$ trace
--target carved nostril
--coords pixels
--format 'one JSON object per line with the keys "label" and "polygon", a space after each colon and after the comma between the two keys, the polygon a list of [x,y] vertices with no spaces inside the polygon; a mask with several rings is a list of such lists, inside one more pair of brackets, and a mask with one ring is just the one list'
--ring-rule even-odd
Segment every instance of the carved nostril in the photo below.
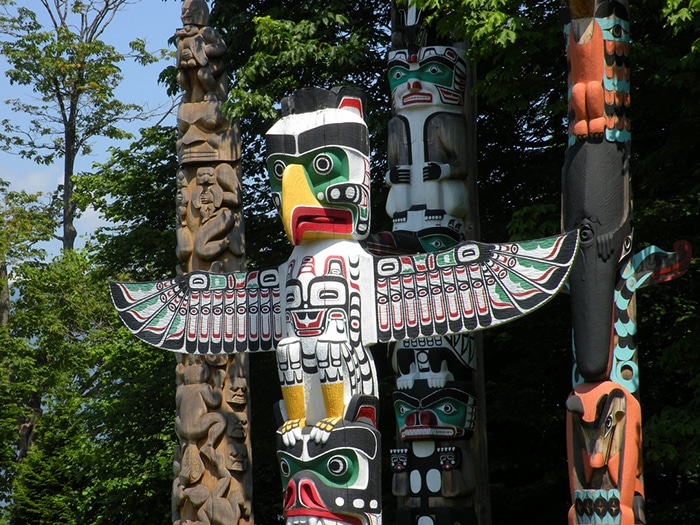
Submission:
{"label": "carved nostril", "polygon": [[296,486],[294,481],[290,480],[287,485],[284,496],[284,508],[287,509],[291,508],[294,506],[296,498]]}
{"label": "carved nostril", "polygon": [[327,509],[322,500],[314,484],[309,479],[303,479],[299,481],[299,501],[301,505],[308,508]]}

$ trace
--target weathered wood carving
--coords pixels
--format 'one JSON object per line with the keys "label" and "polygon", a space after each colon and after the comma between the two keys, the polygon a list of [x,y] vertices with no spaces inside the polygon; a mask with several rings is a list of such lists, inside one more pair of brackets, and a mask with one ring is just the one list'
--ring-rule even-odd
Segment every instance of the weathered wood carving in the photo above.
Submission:
{"label": "weathered wood carving", "polygon": [[[220,111],[228,91],[226,74],[223,65],[224,43],[217,31],[207,25],[209,12],[204,0],[185,0],[182,5],[182,28],[176,30],[178,81],[184,92],[177,116],[178,129],[177,152],[180,165],[176,177],[176,221],[178,272],[186,274],[195,270],[218,272],[242,271],[245,267],[240,172],[240,148],[238,131]],[[252,475],[248,426],[249,410],[247,395],[247,356],[198,356],[180,355],[177,364],[176,430],[179,440],[174,464],[175,478],[173,485],[173,522],[178,525],[189,523],[239,525],[252,524]]]}

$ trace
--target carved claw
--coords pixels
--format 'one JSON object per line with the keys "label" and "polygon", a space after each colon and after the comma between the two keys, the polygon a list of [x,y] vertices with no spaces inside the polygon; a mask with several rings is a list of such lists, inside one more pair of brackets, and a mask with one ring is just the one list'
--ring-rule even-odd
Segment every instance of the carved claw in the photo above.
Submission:
{"label": "carved claw", "polygon": [[409,365],[409,373],[400,375],[396,381],[396,385],[397,389],[401,390],[405,390],[413,388],[414,383],[417,373],[417,368],[414,362]]}
{"label": "carved claw", "polygon": [[279,430],[282,436],[282,439],[285,446],[290,447],[294,446],[297,440],[301,440],[302,434],[302,429],[306,426],[306,422],[305,418],[286,420],[285,422]]}
{"label": "carved claw", "polygon": [[442,388],[446,385],[448,381],[454,380],[453,374],[449,372],[446,361],[442,361],[441,368],[440,372],[430,372],[426,374],[425,373],[429,388]]}
{"label": "carved claw", "polygon": [[330,433],[342,419],[341,417],[333,417],[329,418],[324,418],[316,423],[311,431],[310,436],[316,443],[321,444],[326,443],[330,435]]}

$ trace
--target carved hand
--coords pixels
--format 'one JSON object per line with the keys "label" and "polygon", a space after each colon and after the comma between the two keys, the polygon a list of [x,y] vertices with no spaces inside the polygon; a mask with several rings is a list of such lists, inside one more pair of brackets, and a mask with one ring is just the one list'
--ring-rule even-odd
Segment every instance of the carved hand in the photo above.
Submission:
{"label": "carved hand", "polygon": [[396,184],[406,184],[410,183],[410,166],[406,165],[392,166],[387,173],[385,179],[386,184],[389,186]]}
{"label": "carved hand", "polygon": [[443,179],[448,178],[450,173],[450,169],[449,164],[442,164],[435,162],[427,162],[423,168],[423,181],[434,181]]}

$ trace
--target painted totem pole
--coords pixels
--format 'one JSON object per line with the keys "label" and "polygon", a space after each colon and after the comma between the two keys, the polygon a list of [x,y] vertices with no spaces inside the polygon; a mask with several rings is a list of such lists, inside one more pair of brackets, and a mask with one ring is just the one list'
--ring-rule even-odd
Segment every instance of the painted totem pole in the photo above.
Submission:
{"label": "painted totem pole", "polygon": [[[157,347],[182,353],[195,362],[217,362],[225,353],[275,351],[283,401],[279,404],[278,457],[284,492],[284,512],[288,524],[307,524],[323,519],[339,523],[371,525],[381,523],[380,437],[377,431],[377,380],[368,346],[380,342],[452,336],[494,326],[529,313],[555,295],[567,277],[578,242],[577,232],[521,243],[487,244],[466,241],[446,250],[425,254],[378,257],[367,252],[359,242],[369,234],[369,134],[363,118],[364,104],[356,89],[305,89],[282,101],[284,117],[267,132],[267,163],[274,201],[293,249],[289,260],[280,267],[257,271],[226,273],[195,271],[164,281],[145,283],[111,283],[112,296],[121,318],[137,337]],[[469,416],[469,405],[462,392],[453,388],[439,403],[446,429],[458,433]],[[223,421],[200,410],[208,425],[203,448],[211,443],[215,454]],[[453,450],[440,450],[445,473],[458,464]],[[202,408],[212,396],[212,385],[198,383]]]}
{"label": "painted totem pole", "polygon": [[686,241],[676,242],[673,253],[651,246],[632,256],[632,205],[629,166],[630,139],[629,14],[627,1],[595,0],[569,0],[566,5],[567,22],[565,28],[569,69],[569,142],[563,171],[562,222],[564,230],[580,229],[580,249],[569,279],[572,309],[574,359],[574,389],[567,402],[567,433],[572,505],[569,515],[569,525],[596,523],[629,525],[645,523],[642,466],[642,442],[636,343],[636,290],[644,286],[673,279],[684,273],[690,261],[691,249]]}
{"label": "painted totem pole", "polygon": [[[241,271],[245,268],[240,169],[240,149],[238,129],[219,111],[228,94],[227,78],[223,62],[225,44],[217,31],[208,26],[208,8],[205,0],[185,0],[182,5],[182,28],[176,30],[178,81],[184,92],[177,116],[178,138],[176,146],[178,157],[176,218],[178,273],[206,270],[214,273]],[[174,525],[213,523],[231,525],[251,524],[252,473],[249,430],[248,375],[247,355],[184,355],[178,354],[175,430],[180,441],[175,453],[172,512]]]}
{"label": "painted totem pole", "polygon": [[[437,37],[435,30],[425,23],[425,13],[414,7],[399,8],[392,2],[392,47],[389,53],[388,70],[394,116],[389,122],[388,167],[386,182],[389,187],[386,209],[393,220],[391,243],[400,249],[417,252],[434,252],[478,236],[475,157],[473,126],[467,125],[472,106],[467,99],[469,71],[465,58],[466,43]],[[476,446],[480,441],[472,438],[479,415],[481,419],[478,431],[485,432],[484,411],[477,409],[477,357],[481,357],[481,343],[473,334],[400,341],[391,347],[391,363],[396,376],[396,389],[393,395],[398,429],[397,448],[390,451],[393,474],[392,491],[398,499],[398,519],[399,523],[443,524],[488,522],[488,503],[479,509],[480,520],[475,511],[475,501],[488,502],[485,448]]]}

